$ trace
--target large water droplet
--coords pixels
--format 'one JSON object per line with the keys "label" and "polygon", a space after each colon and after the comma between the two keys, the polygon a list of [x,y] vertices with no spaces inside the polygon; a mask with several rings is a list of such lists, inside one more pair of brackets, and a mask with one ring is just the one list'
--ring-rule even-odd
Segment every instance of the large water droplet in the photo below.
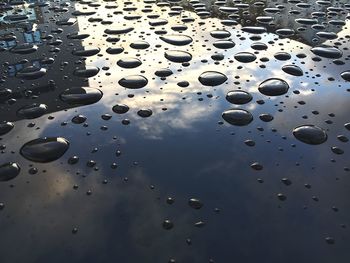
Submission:
{"label": "large water droplet", "polygon": [[113,112],[114,112],[118,114],[123,114],[129,111],[129,107],[127,105],[123,104],[117,104],[112,108]]}
{"label": "large water droplet", "polygon": [[149,117],[152,115],[152,110],[148,109],[142,109],[137,112],[137,113],[139,116],[144,118]]}
{"label": "large water droplet", "polygon": [[14,127],[14,124],[12,122],[2,121],[4,122],[0,122],[0,136],[2,136],[6,134],[11,131]]}
{"label": "large water droplet", "polygon": [[141,65],[142,63],[139,59],[135,58],[125,58],[121,59],[117,61],[117,65],[123,68],[135,68]]}
{"label": "large water droplet", "polygon": [[28,80],[32,80],[37,79],[42,77],[46,74],[47,70],[44,68],[40,68],[33,66],[29,66],[19,71],[16,75],[16,77]]}
{"label": "large water droplet", "polygon": [[295,76],[301,76],[303,75],[303,71],[302,70],[299,66],[293,65],[286,65],[282,67],[282,70],[288,74]]}
{"label": "large water droplet", "polygon": [[20,170],[20,166],[16,163],[5,163],[0,166],[0,181],[8,181],[14,178],[19,175]]}
{"label": "large water droplet", "polygon": [[342,57],[342,51],[334,47],[326,46],[323,46],[319,47],[315,47],[310,50],[316,55],[321,56],[319,57],[332,58],[334,59]]}
{"label": "large water droplet", "polygon": [[25,43],[16,46],[10,49],[10,52],[18,54],[29,54],[34,52],[37,51],[38,47],[39,46],[28,43]]}
{"label": "large water droplet", "polygon": [[37,118],[43,115],[47,112],[47,107],[45,104],[41,104],[35,103],[34,104],[28,105],[21,108],[17,111],[17,115],[22,118],[31,119]]}
{"label": "large water droplet", "polygon": [[95,55],[99,53],[100,52],[100,48],[95,48],[91,47],[91,48],[84,49],[80,49],[74,50],[72,52],[73,55],[78,56],[82,56],[86,57]]}
{"label": "large water droplet", "polygon": [[327,135],[325,131],[321,128],[314,125],[304,125],[302,126],[296,127],[293,131],[293,135],[299,140],[305,143],[313,145],[317,145],[322,143],[326,141],[327,139]]}
{"label": "large water droplet", "polygon": [[258,88],[261,93],[268,96],[277,96],[282,95],[288,92],[289,86],[287,82],[283,80],[276,78],[272,78],[264,81],[259,85],[259,88]]}
{"label": "large water droplet", "polygon": [[172,62],[179,63],[189,62],[192,58],[192,56],[190,53],[183,51],[176,50],[172,50],[170,51],[166,51],[165,54],[165,58],[166,58]]}
{"label": "large water droplet", "polygon": [[240,126],[244,126],[249,124],[253,119],[253,117],[251,113],[243,109],[231,109],[222,113],[222,118],[227,122],[233,125]]}
{"label": "large water droplet", "polygon": [[219,49],[229,49],[234,47],[235,45],[235,43],[233,41],[229,40],[218,40],[213,43],[214,47],[218,48]]}
{"label": "large water droplet", "polygon": [[215,86],[223,84],[227,79],[227,76],[222,73],[214,71],[208,71],[201,74],[198,79],[202,85],[209,86]]}
{"label": "large water droplet", "polygon": [[226,96],[226,100],[233,104],[237,104],[240,105],[245,104],[251,101],[252,100],[252,96],[248,92],[240,90],[232,90],[234,91],[229,91]]}
{"label": "large water droplet", "polygon": [[147,85],[148,81],[144,76],[140,75],[130,75],[119,80],[118,84],[126,88],[133,89],[138,89],[143,87]]}
{"label": "large water droplet", "polygon": [[98,74],[99,72],[99,68],[97,67],[91,66],[87,66],[89,67],[82,68],[78,68],[74,70],[73,75],[74,75],[78,77],[89,78],[94,76]]}
{"label": "large water droplet", "polygon": [[350,81],[350,69],[349,71],[345,71],[341,73],[341,76],[344,80],[349,81]]}
{"label": "large water droplet", "polygon": [[68,150],[69,146],[69,142],[65,138],[59,137],[43,137],[45,138],[40,138],[30,141],[23,145],[20,151],[21,155],[25,158],[31,161],[44,163],[54,161],[58,159]]}
{"label": "large water droplet", "polygon": [[256,60],[256,56],[254,54],[247,52],[239,52],[241,53],[237,53],[234,57],[237,61],[244,63],[248,63],[252,62]]}
{"label": "large water droplet", "polygon": [[102,98],[103,94],[99,89],[87,87],[71,87],[73,88],[66,89],[60,96],[61,100],[69,104],[76,105],[85,105],[92,104],[98,101]]}

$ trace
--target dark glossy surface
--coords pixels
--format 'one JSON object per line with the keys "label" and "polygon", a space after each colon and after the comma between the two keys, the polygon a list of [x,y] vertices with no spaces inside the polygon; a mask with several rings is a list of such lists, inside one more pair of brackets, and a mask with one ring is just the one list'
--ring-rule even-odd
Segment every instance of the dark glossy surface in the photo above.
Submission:
{"label": "dark glossy surface", "polygon": [[0,99],[0,262],[153,262],[253,262],[297,262],[344,263],[350,261],[350,192],[350,149],[348,139],[350,135],[349,20],[350,4],[346,1],[301,1],[297,0],[239,1],[122,1],[118,0],[28,1],[1,1],[0,6],[0,60],[1,64]]}

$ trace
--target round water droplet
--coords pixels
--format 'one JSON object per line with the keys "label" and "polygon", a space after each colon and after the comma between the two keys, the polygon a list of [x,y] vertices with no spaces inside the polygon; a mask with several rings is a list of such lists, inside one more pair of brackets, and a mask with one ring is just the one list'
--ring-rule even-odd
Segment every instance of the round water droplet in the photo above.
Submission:
{"label": "round water droplet", "polygon": [[282,67],[282,69],[285,73],[295,76],[302,76],[303,74],[303,72],[301,68],[295,65],[286,65]]}
{"label": "round water droplet", "polygon": [[8,181],[16,177],[20,172],[20,166],[16,163],[5,163],[0,166],[0,181]]}
{"label": "round water droplet", "polygon": [[223,30],[214,30],[210,32],[210,34],[213,38],[222,39],[227,38],[231,36],[231,33],[229,31]]}
{"label": "round water droplet", "polygon": [[156,71],[155,74],[156,76],[161,77],[167,77],[173,74],[172,70],[168,69],[164,68],[166,69],[161,69]]}
{"label": "round water droplet", "polygon": [[117,61],[117,65],[123,68],[135,68],[141,65],[142,63],[139,59],[135,58],[123,58],[125,59],[121,59]]}
{"label": "round water droplet", "polygon": [[14,124],[11,122],[4,121],[0,122],[0,136],[2,136],[8,133],[14,128]]}
{"label": "round water droplet", "polygon": [[255,162],[250,165],[252,169],[257,170],[255,171],[259,171],[263,169],[263,165],[259,164],[261,163]]}
{"label": "round water droplet", "polygon": [[285,201],[287,198],[284,194],[280,193],[279,194],[278,192],[277,197],[280,201]]}
{"label": "round water droplet", "polygon": [[165,54],[165,59],[166,57],[169,61],[177,63],[181,63],[188,62],[192,59],[192,55],[190,53],[183,51],[176,50],[172,50],[170,51],[166,51]]}
{"label": "round water droplet", "polygon": [[327,139],[327,135],[325,131],[323,129],[313,125],[305,125],[297,127],[293,131],[293,135],[299,140],[305,143],[313,145],[317,145],[322,143],[326,141]]}
{"label": "round water droplet", "polygon": [[85,122],[87,118],[83,115],[77,115],[72,118],[72,123],[76,124],[80,124]]}
{"label": "round water droplet", "polygon": [[119,80],[118,84],[126,88],[133,89],[138,89],[143,87],[147,85],[148,81],[144,76],[140,75],[130,75]]}
{"label": "round water droplet", "polygon": [[349,81],[350,81],[350,69],[349,71],[345,71],[341,73],[341,76],[344,80]]}
{"label": "round water droplet", "polygon": [[170,220],[166,219],[166,221],[165,219],[162,225],[164,229],[169,230],[173,228],[174,226],[174,225]]}
{"label": "round water droplet", "polygon": [[65,138],[59,137],[45,137],[43,138],[39,138],[26,143],[21,147],[20,152],[23,157],[31,161],[44,163],[54,161],[58,159],[68,150],[69,146],[69,142]]}
{"label": "round water droplet", "polygon": [[188,202],[189,206],[195,209],[199,209],[203,206],[202,202],[198,199],[194,198],[191,198]]}
{"label": "round water droplet", "polygon": [[142,109],[137,112],[137,113],[139,116],[144,118],[149,117],[152,115],[152,110],[148,109]]}
{"label": "round water droplet", "polygon": [[226,96],[226,100],[233,104],[237,104],[240,105],[245,104],[251,101],[252,99],[252,97],[250,93],[240,90],[232,90],[234,91],[229,91]]}
{"label": "round water droplet", "polygon": [[129,107],[127,105],[123,104],[117,104],[112,108],[113,112],[114,112],[118,114],[123,114],[129,111]]}
{"label": "round water droplet", "polygon": [[255,61],[257,57],[253,54],[248,52],[239,52],[241,53],[237,53],[234,57],[237,61],[244,63],[249,63]]}
{"label": "round water droplet", "polygon": [[223,84],[227,79],[227,76],[222,73],[214,71],[208,71],[201,74],[198,79],[202,85],[209,86],[215,86]]}
{"label": "round water droplet", "polygon": [[259,117],[262,121],[267,122],[269,122],[273,120],[274,119],[272,115],[268,114],[263,113],[265,114],[260,114]]}
{"label": "round water droplet", "polygon": [[231,109],[222,113],[222,118],[227,122],[233,125],[240,126],[244,126],[249,124],[253,119],[253,117],[251,113],[245,110],[241,109]]}
{"label": "round water droplet", "polygon": [[276,78],[271,78],[262,82],[259,86],[259,88],[258,88],[261,93],[268,96],[277,96],[282,95],[287,93],[289,89],[289,86],[287,82],[283,80]]}

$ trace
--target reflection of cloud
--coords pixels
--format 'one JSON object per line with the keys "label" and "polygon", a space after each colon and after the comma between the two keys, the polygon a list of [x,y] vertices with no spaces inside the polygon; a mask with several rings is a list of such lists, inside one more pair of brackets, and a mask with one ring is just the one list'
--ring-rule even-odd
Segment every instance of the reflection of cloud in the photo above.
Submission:
{"label": "reflection of cloud", "polygon": [[[120,177],[110,178],[108,184],[102,184],[102,177],[107,171],[101,171],[85,178],[65,172],[64,167],[50,166],[47,174],[41,173],[32,176],[30,184],[26,186],[18,182],[19,190],[21,194],[6,203],[6,210],[1,212],[11,215],[9,219],[3,220],[0,228],[2,233],[1,246],[7,248],[1,255],[2,259],[11,258],[13,263],[22,261],[24,256],[30,255],[30,262],[41,262],[48,259],[52,262],[59,262],[69,255],[70,261],[81,262],[91,257],[100,259],[100,262],[106,262],[115,257],[123,257],[123,261],[134,262],[141,258],[147,262],[152,262],[155,257],[168,259],[173,255],[180,254],[175,248],[186,247],[185,238],[195,230],[189,219],[189,214],[180,210],[174,206],[165,204],[165,200],[157,201],[158,189],[151,190],[149,179],[141,169],[131,169],[125,174],[130,180],[125,183]],[[171,230],[162,229],[162,223],[165,218],[170,218],[176,226]],[[20,253],[15,253],[19,249],[17,245],[19,235],[21,239]],[[73,227],[78,227],[78,234],[71,234]],[[100,255],[93,254],[97,251],[101,252],[105,249],[109,250]],[[69,252],[72,247],[84,248]],[[73,190],[73,184],[80,185],[77,190]],[[91,195],[86,194],[86,190],[93,190]],[[201,253],[193,248],[190,253]],[[12,191],[6,191],[5,195],[9,196]],[[182,256],[190,252],[182,251]],[[150,252],[157,251],[157,256]],[[22,183],[27,179],[22,178]]]}
{"label": "reflection of cloud", "polygon": [[[145,102],[135,101],[122,101],[122,103],[127,103],[129,107],[137,111],[137,109],[147,108],[151,108],[155,114],[143,121],[141,120],[135,120],[134,125],[139,128],[144,136],[155,139],[161,139],[164,132],[169,133],[169,130],[176,132],[177,129],[194,129],[196,122],[204,121],[205,119],[210,118],[207,104],[203,103],[199,103],[190,99],[192,98],[187,99],[186,104],[181,105],[179,97],[174,94],[172,95],[166,95],[166,103],[168,110],[164,112],[162,112],[163,105],[156,102],[159,102],[158,96],[152,95],[150,99]],[[210,109],[212,113],[218,106],[217,104]],[[192,93],[187,91],[184,95],[188,92],[189,96]]]}

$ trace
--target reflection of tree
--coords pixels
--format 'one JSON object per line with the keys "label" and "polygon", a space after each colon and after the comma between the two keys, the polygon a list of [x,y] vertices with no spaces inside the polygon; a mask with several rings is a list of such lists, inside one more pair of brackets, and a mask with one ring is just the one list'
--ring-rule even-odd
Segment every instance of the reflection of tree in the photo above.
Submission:
{"label": "reflection of tree", "polygon": [[[49,44],[58,38],[64,41],[61,45],[67,45],[66,41],[72,42],[75,48],[82,48],[82,40],[69,40],[62,36],[80,31],[79,30],[78,22],[71,26],[61,26],[65,32],[60,34],[53,31],[56,27],[55,20],[50,19],[52,14],[47,11],[50,6],[29,5],[29,3],[38,3],[42,1],[28,0],[27,4],[16,5],[6,8],[4,4],[0,6],[0,18],[14,14],[33,13],[26,20],[8,24],[0,23],[0,36],[1,62],[6,62],[1,69],[0,95],[0,120],[15,121],[19,119],[16,113],[18,109],[26,105],[34,103],[44,103],[48,106],[49,112],[52,112],[69,108],[73,106],[60,101],[59,96],[62,91],[71,86],[79,87],[88,85],[88,82],[76,77],[72,77],[67,88],[67,84],[62,84],[62,76],[65,74],[72,74],[75,68],[74,58],[71,54],[71,50],[64,48],[60,48],[55,51],[56,46]],[[29,66],[47,69],[48,74],[37,80],[21,82],[21,80],[15,77],[16,73]],[[9,49],[22,44],[30,44],[38,46],[38,50],[35,52],[21,55],[12,53]],[[71,12],[59,15],[62,19],[71,18]],[[62,63],[67,62],[63,72]],[[80,65],[82,68],[85,64],[83,60]],[[57,54],[54,60],[50,58]],[[1,12],[2,8],[7,12]]]}
{"label": "reflection of tree", "polygon": [[[2,8],[0,6],[0,29],[11,28],[15,28],[19,26],[24,26],[20,24],[25,22],[27,29],[31,27],[34,22],[40,24],[44,22],[41,10],[38,6],[34,6],[30,7],[24,4],[20,4],[22,5],[6,6]],[[14,21],[7,19],[15,15],[22,15],[27,16],[22,19],[21,19]],[[27,3],[35,2],[37,1],[27,1]]]}
{"label": "reflection of tree", "polygon": [[[279,29],[292,29],[297,33],[293,36],[289,36],[293,39],[308,45],[312,45],[319,44],[326,40],[320,39],[316,36],[317,31],[312,29],[310,25],[306,26],[297,23],[294,19],[301,18],[312,18],[312,12],[323,12],[327,13],[327,7],[332,6],[340,6],[348,2],[347,0],[331,0],[329,5],[324,5],[316,4],[317,0],[311,0],[306,2],[312,6],[309,8],[298,8],[295,3],[291,3],[286,0],[268,0],[264,1],[265,6],[258,6],[254,4],[258,1],[252,0],[242,0],[239,4],[248,4],[248,8],[240,8],[240,6],[231,1],[225,4],[226,7],[238,7],[240,10],[232,15],[223,12],[219,10],[220,6],[215,5],[216,0],[201,0],[200,2],[205,6],[206,10],[210,12],[210,17],[213,17],[221,19],[232,19],[242,26],[255,26],[257,25],[266,27],[269,32],[274,32]],[[194,12],[195,8],[187,1],[181,1],[174,4],[177,5],[181,5],[186,10]],[[263,16],[272,16],[274,19],[272,23],[264,24],[258,22],[256,19]],[[265,12],[265,8],[275,8],[279,8],[277,13],[269,13]],[[320,24],[333,18],[318,18],[318,23]],[[343,29],[340,27],[327,28],[334,32],[338,32]],[[288,12],[293,10],[297,10],[301,13],[293,15]],[[298,31],[300,27],[304,27],[303,31]],[[345,17],[338,17],[338,19],[345,19]]]}

